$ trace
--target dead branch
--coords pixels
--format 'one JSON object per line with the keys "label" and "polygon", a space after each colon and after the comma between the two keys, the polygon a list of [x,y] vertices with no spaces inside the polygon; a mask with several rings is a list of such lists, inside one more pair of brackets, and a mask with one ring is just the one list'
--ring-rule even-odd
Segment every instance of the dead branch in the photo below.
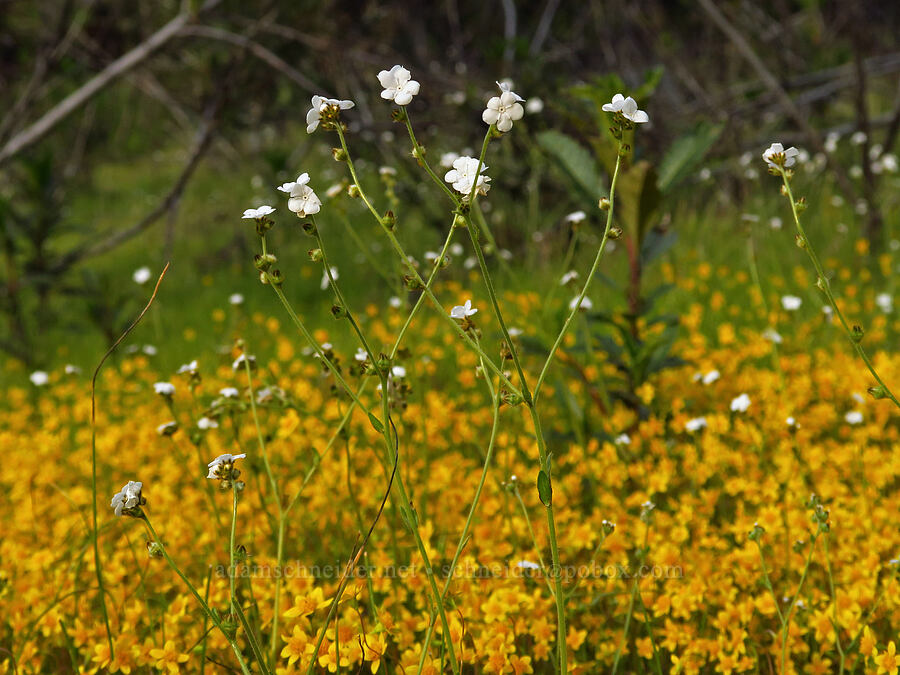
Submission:
{"label": "dead branch", "polygon": [[[179,33],[195,17],[187,13],[181,13],[153,34],[142,43],[114,61],[83,85],[52,108],[39,119],[9,140],[0,151],[0,165],[26,148],[40,140],[65,118],[113,82],[149,57]],[[222,0],[206,0],[199,13],[206,12],[219,4]]]}

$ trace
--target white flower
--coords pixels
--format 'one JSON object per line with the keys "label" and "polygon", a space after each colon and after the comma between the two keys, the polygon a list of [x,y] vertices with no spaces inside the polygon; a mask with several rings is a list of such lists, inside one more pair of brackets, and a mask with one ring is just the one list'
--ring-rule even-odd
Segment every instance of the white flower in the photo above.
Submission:
{"label": "white flower", "polygon": [[568,223],[573,224],[578,224],[586,219],[586,213],[580,210],[571,213],[566,216],[564,220]]}
{"label": "white flower", "polygon": [[156,393],[163,396],[172,396],[175,392],[175,386],[168,382],[156,382],[154,385],[155,394]]}
{"label": "white flower", "polygon": [[785,150],[781,143],[772,143],[769,148],[765,150],[762,156],[765,162],[771,167],[776,168],[792,166],[796,162],[796,158],[800,152],[793,146]]}
{"label": "white flower", "polygon": [[836,151],[838,142],[840,139],[840,134],[832,132],[827,135],[824,143],[824,147],[827,152],[832,153]]}
{"label": "white flower", "polygon": [[489,125],[495,125],[500,132],[507,132],[512,128],[513,122],[523,117],[524,110],[520,102],[525,100],[511,90],[509,83],[505,82],[496,82],[501,91],[501,95],[490,98],[482,115],[483,121]]}
{"label": "white flower", "polygon": [[228,476],[230,477],[234,461],[247,457],[245,453],[233,455],[227,453],[217,457],[208,464],[209,472],[207,478],[213,479],[217,479]]}
{"label": "white flower", "polygon": [[354,103],[349,100],[341,100],[326,98],[315,94],[311,99],[311,108],[306,117],[307,125],[307,132],[311,133],[316,130],[321,120],[321,113],[330,105],[336,106],[341,110],[349,109],[354,107]]}
{"label": "white flower", "polygon": [[396,378],[402,378],[406,377],[407,371],[403,366],[392,366],[392,376]]}
{"label": "white flower", "polygon": [[152,356],[156,355],[158,350],[155,346],[148,344],[142,346],[141,350],[145,355]]}
{"label": "white flower", "polygon": [[707,421],[705,417],[699,417],[688,420],[685,424],[685,430],[691,433],[695,432],[707,427]]}
{"label": "white flower", "polygon": [[450,251],[451,255],[455,256],[459,256],[463,255],[464,251],[463,245],[458,242],[454,242],[450,247]]}
{"label": "white flower", "polygon": [[230,295],[228,300],[229,304],[236,306],[243,304],[244,300],[244,296],[239,293],[235,293]]}
{"label": "white flower", "polygon": [[460,154],[453,152],[446,152],[441,155],[439,162],[441,166],[445,168],[449,168],[453,167],[455,161],[459,158]]}
{"label": "white flower", "polygon": [[523,334],[523,330],[519,328],[510,326],[508,330],[510,337],[517,337],[522,335]]}
{"label": "white flower", "polygon": [[879,293],[875,299],[876,305],[880,308],[882,312],[887,313],[891,313],[893,306],[893,300],[891,295],[887,293]]}
{"label": "white flower", "polygon": [[395,296],[392,296],[389,300],[389,305],[393,308],[400,308],[402,305],[402,301],[399,297]]}
{"label": "white flower", "polygon": [[122,516],[125,509],[132,509],[141,505],[142,497],[141,498],[142,482],[130,481],[111,499],[110,506],[114,508],[116,516]]}
{"label": "white flower", "polygon": [[775,216],[769,219],[769,224],[770,228],[774,230],[782,230],[783,220],[779,217]]}
{"label": "white flower", "polygon": [[731,401],[730,408],[731,412],[746,412],[752,402],[746,393],[743,393]]}
{"label": "white flower", "polygon": [[578,308],[584,311],[590,311],[593,306],[592,301],[588,297],[584,297],[581,301],[580,306],[578,303],[579,298],[576,296],[570,301],[569,306],[569,310],[574,310],[578,305]]}
{"label": "white flower", "polygon": [[249,364],[252,369],[255,365],[255,356],[248,356],[244,354],[240,354],[235,360],[232,365],[233,370],[236,371],[244,367],[245,362]]}
{"label": "white flower", "polygon": [[705,385],[709,385],[717,381],[720,377],[720,373],[717,369],[713,369],[702,376],[702,383]]}
{"label": "white flower", "polygon": [[399,65],[394,65],[390,71],[384,70],[380,71],[377,76],[380,83],[384,89],[381,93],[381,98],[394,101],[397,105],[404,106],[409,104],[414,96],[418,94],[420,86],[418,82],[410,79],[411,75],[409,70]]}
{"label": "white flower", "polygon": [[[323,271],[323,275],[320,284],[320,289],[325,290],[329,287],[330,281],[328,272]],[[337,267],[331,266],[330,265],[329,269],[331,276],[334,280],[337,280],[339,276]]]}
{"label": "white flower", "polygon": [[238,398],[239,394],[239,389],[232,387],[228,387],[220,389],[219,393],[222,397],[227,398]]}
{"label": "white flower", "polygon": [[795,427],[796,425],[796,421],[794,417],[790,416],[786,418],[785,422],[788,427]]}
{"label": "white flower", "polygon": [[[478,171],[479,159],[468,156],[461,156],[454,160],[452,169],[445,174],[444,180],[452,185],[455,190],[466,197],[471,193],[476,182],[476,172]],[[481,173],[477,175],[477,193],[486,194],[490,188],[490,178],[484,174],[488,167],[482,164]]]}
{"label": "white flower", "polygon": [[361,363],[366,361],[368,357],[367,352],[361,347],[357,349],[354,358],[356,361]]}
{"label": "white flower", "polygon": [[219,427],[218,422],[210,418],[204,416],[200,418],[197,422],[197,427],[202,430],[206,430]]}
{"label": "white flower", "polygon": [[74,375],[79,374],[82,372],[81,368],[75,365],[71,364],[67,364],[64,368],[65,373],[69,375]]}
{"label": "white flower", "polygon": [[560,285],[565,285],[574,280],[578,278],[579,276],[578,272],[574,270],[570,270],[564,274],[561,278]]}
{"label": "white flower", "polygon": [[516,567],[523,569],[538,570],[540,569],[540,565],[531,561],[525,560],[521,560],[516,563]]}
{"label": "white flower", "polygon": [[844,418],[847,423],[853,425],[857,425],[863,423],[863,416],[861,412],[857,411],[850,411],[845,414]]}
{"label": "white flower", "polygon": [[47,372],[39,370],[30,374],[29,378],[33,385],[40,387],[47,384],[49,380],[49,376]]}
{"label": "white flower", "polygon": [[467,299],[464,304],[455,306],[451,309],[450,316],[455,319],[463,319],[473,315],[478,312],[478,309],[472,307],[471,299]]}
{"label": "white flower", "polygon": [[151,271],[149,267],[143,266],[134,271],[132,278],[134,282],[140,285],[147,283],[150,279],[152,275]]}
{"label": "white flower", "polygon": [[866,142],[867,136],[865,132],[861,131],[857,131],[851,135],[850,140],[853,145],[861,145]]}
{"label": "white flower", "polygon": [[631,97],[625,97],[620,93],[614,96],[611,102],[602,106],[602,111],[617,113],[634,123],[645,123],[650,120],[646,112],[638,109],[636,101]]}
{"label": "white flower", "polygon": [[176,422],[172,421],[159,425],[156,429],[157,433],[161,436],[171,436],[178,430],[178,426]]}
{"label": "white flower", "polygon": [[544,105],[542,99],[535,97],[529,99],[525,105],[525,111],[529,114],[538,114],[543,111]]}
{"label": "white flower", "polygon": [[198,360],[193,360],[186,364],[181,365],[177,370],[177,374],[192,374],[197,372],[198,366]]}
{"label": "white flower", "polygon": [[276,189],[289,194],[288,208],[300,218],[320,212],[321,201],[312,189],[307,184],[310,178],[308,173],[301,173],[294,182],[288,182],[283,184]]}
{"label": "white flower", "polygon": [[263,205],[255,209],[247,209],[243,212],[242,219],[258,219],[268,215],[276,210],[272,207],[267,205]]}
{"label": "white flower", "polygon": [[627,433],[622,433],[615,437],[614,442],[617,445],[630,445],[631,441],[630,437]]}
{"label": "white flower", "polygon": [[771,327],[765,329],[762,334],[762,337],[768,340],[777,345],[782,343],[783,339],[781,335]]}
{"label": "white flower", "polygon": [[790,295],[786,295],[781,297],[781,303],[783,307],[786,311],[796,311],[800,307],[802,303],[802,299],[796,296]]}

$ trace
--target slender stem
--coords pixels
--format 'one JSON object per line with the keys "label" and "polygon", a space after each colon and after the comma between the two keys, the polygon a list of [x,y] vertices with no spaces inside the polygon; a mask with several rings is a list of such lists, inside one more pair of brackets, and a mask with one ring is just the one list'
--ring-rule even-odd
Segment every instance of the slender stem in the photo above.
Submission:
{"label": "slender stem", "polygon": [[232,617],[236,615],[235,608],[236,601],[235,596],[235,572],[236,574],[234,559],[238,498],[237,481],[232,479],[232,518],[229,542],[229,576],[231,613]]}
{"label": "slender stem", "polygon": [[832,603],[833,617],[833,622],[835,633],[835,642],[840,658],[840,674],[844,672],[846,659],[845,652],[842,646],[840,636],[840,625],[838,621],[837,608],[837,600],[835,590],[833,574],[829,553],[828,541],[829,537],[827,531],[823,538],[823,549],[826,562],[826,566]]}
{"label": "slender stem", "polygon": [[[222,633],[230,644],[244,675],[250,675],[250,672],[236,643],[225,629],[217,616],[199,594],[195,588],[172,559],[145,513],[142,513],[141,518],[145,524],[167,563],[186,585],[191,593],[200,605],[205,614]],[[259,663],[260,667],[264,673],[268,672],[264,663]]]}
{"label": "slender stem", "polygon": [[757,538],[756,543],[760,559],[764,582],[765,585],[772,595],[776,612],[779,619],[779,623],[783,626],[784,622],[784,618],[779,606],[779,601],[769,577],[767,569],[761,544]]}
{"label": "slender stem", "polygon": [[785,169],[779,168],[785,190],[785,194],[790,203],[794,222],[805,249],[813,265],[818,276],[817,282],[835,313],[854,349],[866,366],[873,377],[883,390],[885,395],[899,408],[900,402],[877,373],[871,361],[859,340],[854,337],[854,333],[851,329],[836,301],[821,263],[800,221],[798,209],[791,190],[789,176]]}
{"label": "slender stem", "polygon": [[779,672],[784,673],[787,651],[787,644],[789,633],[789,624],[791,616],[809,569],[814,551],[816,542],[818,538],[818,532],[811,540],[810,548],[802,574],[796,592],[792,598],[784,616],[782,627],[781,668]]}
{"label": "slender stem", "polygon": [[601,258],[612,227],[614,210],[615,190],[621,164],[621,142],[620,144],[610,188],[609,199],[609,208],[607,214],[607,221],[601,242],[593,264],[581,292],[574,303],[573,307],[565,321],[563,326],[548,355],[534,388],[533,396],[536,401],[546,375],[559,347],[568,331],[573,318],[580,310],[582,302],[598,269]]}
{"label": "slender stem", "polygon": [[404,119],[411,143],[412,143],[414,155],[429,176],[448,196],[457,208],[461,202],[454,192],[447,186],[446,182],[441,180],[432,169],[425,157],[424,149],[417,140],[413,130],[407,109],[403,107]]}

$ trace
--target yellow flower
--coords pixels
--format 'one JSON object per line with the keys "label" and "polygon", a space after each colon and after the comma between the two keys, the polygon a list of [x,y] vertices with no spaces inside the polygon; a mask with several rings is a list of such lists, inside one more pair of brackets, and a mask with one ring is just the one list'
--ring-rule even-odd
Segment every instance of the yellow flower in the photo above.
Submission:
{"label": "yellow flower", "polygon": [[897,675],[900,662],[897,657],[895,643],[891,640],[885,652],[874,657],[875,662],[878,667],[878,675],[886,674],[891,675]]}
{"label": "yellow flower", "polygon": [[292,665],[300,659],[308,655],[311,655],[314,649],[314,645],[305,631],[299,626],[294,626],[292,634],[289,636],[282,635],[282,639],[285,643],[285,647],[281,650],[281,658],[289,658],[288,665]]}
{"label": "yellow flower", "polygon": [[187,662],[189,658],[188,654],[179,653],[173,641],[167,641],[162,649],[157,648],[150,650],[150,656],[158,661],[156,663],[156,668],[160,670],[168,670],[169,673],[178,674],[181,670],[179,664]]}

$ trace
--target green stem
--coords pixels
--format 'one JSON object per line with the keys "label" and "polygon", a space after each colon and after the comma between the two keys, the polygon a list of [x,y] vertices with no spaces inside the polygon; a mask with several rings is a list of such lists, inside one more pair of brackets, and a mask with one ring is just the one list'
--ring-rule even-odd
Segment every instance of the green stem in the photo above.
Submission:
{"label": "green stem", "polygon": [[790,203],[795,225],[810,259],[818,276],[817,282],[835,313],[854,349],[866,366],[873,377],[883,390],[885,395],[899,408],[900,402],[877,373],[861,343],[854,335],[837,303],[824,270],[814,249],[800,221],[798,209],[791,190],[788,174],[783,168],[779,170],[782,177],[786,195]]}

